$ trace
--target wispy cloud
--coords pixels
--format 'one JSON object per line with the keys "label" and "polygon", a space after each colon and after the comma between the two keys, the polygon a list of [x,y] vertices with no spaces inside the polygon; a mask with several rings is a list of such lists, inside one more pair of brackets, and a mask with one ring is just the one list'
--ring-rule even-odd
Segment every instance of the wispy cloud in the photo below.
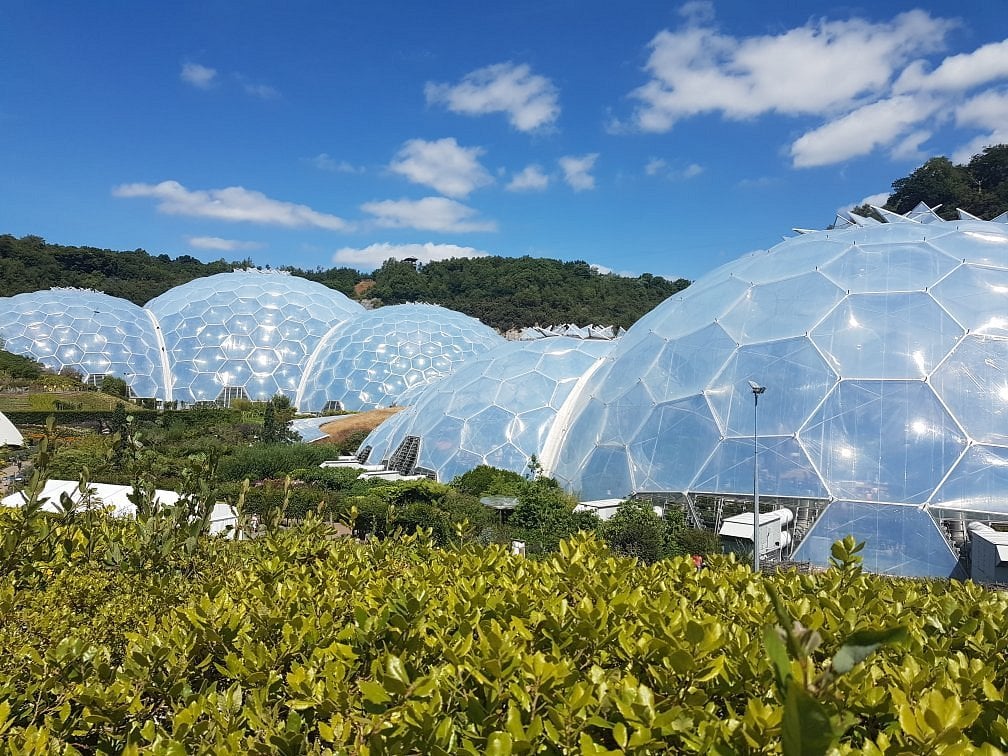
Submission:
{"label": "wispy cloud", "polygon": [[464,198],[477,188],[493,183],[493,179],[477,159],[485,152],[481,147],[461,147],[453,137],[432,141],[416,139],[407,141],[399,151],[389,167],[392,171],[405,177],[412,182],[430,187],[449,197]]}
{"label": "wispy cloud", "polygon": [[377,226],[393,228],[410,228],[420,230],[448,232],[467,232],[496,231],[496,222],[479,219],[477,211],[454,200],[443,197],[427,197],[419,200],[388,200],[366,203],[360,208],[375,217]]}
{"label": "wispy cloud", "polygon": [[195,87],[202,89],[208,89],[212,87],[216,79],[217,75],[217,70],[209,67],[194,63],[188,62],[183,64],[180,74],[180,78],[185,82]]}
{"label": "wispy cloud", "polygon": [[249,222],[290,227],[313,227],[337,231],[348,230],[348,223],[338,216],[319,212],[307,206],[273,199],[260,192],[237,186],[220,189],[200,190],[190,190],[176,181],[169,180],[156,184],[133,183],[121,185],[113,189],[113,195],[122,198],[152,198],[157,200],[157,210],[166,214],[208,218],[233,222]]}
{"label": "wispy cloud", "polygon": [[345,160],[338,160],[324,152],[306,160],[319,170],[341,173],[354,174],[361,174],[365,172],[364,166],[356,166]]}
{"label": "wispy cloud", "polygon": [[187,239],[188,244],[192,247],[200,249],[223,251],[255,250],[265,247],[262,243],[256,242],[232,240],[211,236],[189,236]]}
{"label": "wispy cloud", "polygon": [[576,191],[590,190],[595,188],[595,179],[591,172],[599,156],[598,152],[579,156],[569,156],[561,157],[558,162],[563,172],[566,183]]}
{"label": "wispy cloud", "polygon": [[681,168],[672,167],[665,159],[652,157],[648,160],[644,167],[645,175],[654,177],[659,176],[674,180],[682,180],[696,177],[704,172],[704,167],[697,163],[691,163]]}
{"label": "wispy cloud", "polygon": [[270,85],[259,83],[253,83],[245,80],[242,76],[238,77],[244,91],[251,96],[261,99],[266,100],[276,99],[280,97],[280,92],[274,87]]}
{"label": "wispy cloud", "polygon": [[684,21],[678,29],[661,31],[651,40],[646,69],[650,79],[630,94],[638,104],[627,124],[616,121],[611,131],[624,133],[630,125],[641,131],[666,132],[681,120],[709,113],[740,121],[771,114],[820,120],[795,138],[787,150],[796,168],[831,164],[882,150],[897,158],[910,159],[923,154],[937,116],[956,112],[956,127],[984,131],[959,149],[960,155],[1004,137],[1003,121],[993,114],[961,119],[958,113],[979,97],[997,98],[1008,79],[1008,40],[986,44],[970,52],[941,57],[948,35],[960,22],[934,16],[923,10],[911,10],[879,23],[856,17],[843,20],[815,19],[804,25],[772,34],[739,37],[722,33],[713,21],[712,4],[702,1],[686,3],[681,10]]}
{"label": "wispy cloud", "polygon": [[369,271],[379,267],[388,259],[416,258],[422,263],[458,258],[485,257],[490,253],[470,247],[447,244],[437,244],[428,242],[423,244],[401,244],[377,243],[361,248],[344,247],[336,251],[332,259],[335,264],[349,265],[361,270]]}
{"label": "wispy cloud", "polygon": [[514,192],[537,191],[545,190],[549,184],[549,176],[543,172],[541,166],[534,164],[530,164],[521,171],[515,174],[507,185],[506,190]]}
{"label": "wispy cloud", "polygon": [[489,66],[470,72],[458,84],[428,82],[424,88],[428,104],[443,104],[452,112],[468,115],[482,115],[496,113],[505,113],[514,128],[525,133],[552,126],[560,115],[557,89],[548,78],[533,73],[528,65],[506,62]]}

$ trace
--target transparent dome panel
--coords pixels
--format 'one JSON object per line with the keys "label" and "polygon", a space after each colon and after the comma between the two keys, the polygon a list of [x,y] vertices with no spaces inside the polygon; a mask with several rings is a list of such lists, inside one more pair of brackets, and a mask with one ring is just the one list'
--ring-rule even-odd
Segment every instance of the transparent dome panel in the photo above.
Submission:
{"label": "transparent dome panel", "polygon": [[924,379],[949,352],[963,334],[963,330],[926,292],[852,295],[839,304],[812,332],[812,339],[842,378],[865,378]]}
{"label": "transparent dome panel", "polygon": [[592,451],[585,463],[579,482],[580,500],[585,501],[622,497],[633,490],[627,456],[624,448],[599,446]]}
{"label": "transparent dome panel", "polygon": [[911,291],[922,291],[931,286],[958,265],[959,261],[921,241],[908,244],[890,243],[876,244],[872,243],[858,244],[838,258],[822,268],[822,272],[842,288],[852,293]]}
{"label": "transparent dome panel", "polygon": [[633,355],[623,359],[623,363],[641,366],[633,371],[615,371],[607,389],[619,380],[626,382],[636,379],[643,381],[655,398],[664,401],[678,399],[701,392],[722,367],[735,350],[736,343],[718,324],[712,324],[692,334],[661,344],[654,353],[653,362],[637,361]]}
{"label": "transparent dome panel", "polygon": [[689,484],[714,449],[721,436],[707,403],[701,395],[659,405],[650,412],[641,429],[628,444],[628,450],[635,472],[636,490],[680,492],[688,490]]}
{"label": "transparent dome panel", "polygon": [[938,302],[947,309],[958,322],[972,333],[999,336],[1008,336],[1008,271],[971,265],[962,265],[936,285],[931,293]]}
{"label": "transparent dome panel", "polygon": [[[329,401],[341,401],[349,409],[360,410],[399,403],[406,390],[422,383],[436,381],[456,370],[468,360],[504,343],[500,336],[477,320],[456,312],[432,305],[409,304],[386,307],[364,313],[331,334],[318,345],[311,370],[307,373],[298,392],[297,404],[302,410],[315,411]],[[367,390],[359,389],[361,375],[384,385],[380,386],[369,384]],[[419,372],[412,360],[422,354],[427,366]]]}
{"label": "transparent dome panel", "polygon": [[717,322],[728,334],[741,344],[801,336],[805,335],[845,296],[845,292],[818,272],[812,272],[797,277],[762,285],[754,285],[738,303]]}
{"label": "transparent dome panel", "polygon": [[931,389],[922,382],[886,381],[841,381],[799,434],[801,440],[834,498],[921,504],[925,502],[965,447],[965,439],[960,429],[942,407]]}
{"label": "transparent dome panel", "polygon": [[957,559],[928,512],[917,507],[845,501],[835,501],[828,506],[792,556],[793,561],[805,562],[828,567],[832,544],[850,535],[857,541],[866,543],[861,553],[864,568],[871,572],[896,576],[949,578],[956,567]]}
{"label": "transparent dome panel", "polygon": [[0,299],[0,334],[7,350],[37,360],[54,371],[71,369],[85,376],[111,375],[125,380],[133,394],[139,397],[164,398],[167,392],[157,336],[153,323],[142,309],[128,301],[90,290],[72,289],[51,289]]}
{"label": "transparent dome panel", "polygon": [[[176,400],[191,401],[213,399],[224,386],[242,388],[252,400],[265,400],[280,392],[293,397],[303,369],[316,346],[329,330],[363,311],[360,306],[339,292],[305,279],[274,272],[237,271],[198,279],[170,290],[150,301],[145,307],[158,319],[170,358],[172,372],[183,379],[175,378]],[[222,370],[217,364],[221,358],[228,361],[228,369]],[[287,334],[283,348],[279,348],[282,327]]]}
{"label": "transparent dome panel", "polygon": [[939,509],[945,512],[970,513],[980,520],[986,516],[999,519],[1008,516],[1008,448],[979,445],[972,445],[965,453],[931,500],[930,505],[932,509]]}
{"label": "transparent dome panel", "polygon": [[749,380],[763,387],[767,390],[760,398],[758,417],[760,435],[794,435],[838,379],[806,337],[740,347],[721,373],[711,383],[705,393],[727,436],[752,436],[754,416],[754,397]]}
{"label": "transparent dome panel", "polygon": [[[758,467],[759,495],[823,499],[828,497],[828,493],[797,441],[790,437],[760,437],[759,442]],[[690,487],[692,491],[701,493],[732,494],[752,496],[754,489],[754,443],[751,439],[724,439]]]}
{"label": "transparent dome panel", "polygon": [[749,289],[749,282],[733,277],[717,281],[695,283],[682,292],[671,297],[659,307],[664,317],[655,321],[652,328],[658,334],[669,339],[684,336],[707,326],[728,311]]}
{"label": "transparent dome panel", "polygon": [[931,384],[972,439],[986,443],[1008,445],[1008,338],[972,335],[967,335],[931,378]]}
{"label": "transparent dome panel", "polygon": [[986,223],[981,224],[961,222],[957,224],[962,232],[941,232],[933,237],[929,236],[929,241],[937,248],[957,259],[970,263],[1004,268],[1008,268],[1008,230],[998,224]]}

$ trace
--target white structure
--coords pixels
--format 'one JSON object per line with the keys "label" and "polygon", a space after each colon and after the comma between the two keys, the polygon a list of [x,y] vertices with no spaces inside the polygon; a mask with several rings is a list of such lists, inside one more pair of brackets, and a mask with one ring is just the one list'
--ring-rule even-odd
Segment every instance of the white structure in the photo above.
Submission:
{"label": "white structure", "polygon": [[13,446],[20,447],[24,445],[24,440],[22,435],[8,418],[0,412],[0,446]]}
{"label": "white structure", "polygon": [[[128,499],[133,490],[131,485],[91,483],[88,488],[89,499],[87,503],[93,508],[103,509],[115,517],[136,517],[136,506]],[[77,481],[59,480],[48,480],[40,496],[43,512],[57,512],[61,510],[60,503],[62,495],[67,494],[77,509],[82,509],[86,504]],[[222,502],[216,502],[211,515],[209,533],[214,534],[223,533],[237,525],[237,515],[230,506]],[[159,504],[167,506],[174,505],[180,497],[176,492],[158,489],[153,497]],[[23,492],[17,492],[4,497],[0,503],[6,507],[22,507],[28,500]]]}
{"label": "white structure", "polygon": [[1008,533],[995,530],[988,526],[978,522],[972,522],[968,527],[970,538],[970,576],[975,582],[1008,584]]}

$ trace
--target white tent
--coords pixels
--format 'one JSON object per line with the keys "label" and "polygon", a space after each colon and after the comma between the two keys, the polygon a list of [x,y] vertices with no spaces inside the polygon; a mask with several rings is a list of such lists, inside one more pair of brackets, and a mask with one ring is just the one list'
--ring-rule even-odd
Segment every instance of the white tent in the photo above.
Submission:
{"label": "white tent", "polygon": [[24,440],[22,435],[8,418],[0,411],[0,446],[17,446],[19,447],[24,445]]}
{"label": "white tent", "polygon": [[[89,485],[92,505],[102,508],[117,517],[134,517],[136,512],[136,507],[129,499],[129,495],[132,491],[132,485],[123,485],[94,483]],[[40,497],[43,502],[42,510],[50,512],[58,512],[61,495],[65,492],[77,505],[81,503],[82,497],[77,481],[57,480],[48,480]],[[222,502],[216,502],[211,515],[210,533],[221,533],[226,531],[228,527],[234,528],[237,521],[235,512],[230,506]],[[174,492],[160,489],[155,491],[155,500],[163,505],[171,505],[178,501],[179,495]],[[25,496],[21,491],[4,497],[0,503],[7,507],[21,507],[27,501]]]}

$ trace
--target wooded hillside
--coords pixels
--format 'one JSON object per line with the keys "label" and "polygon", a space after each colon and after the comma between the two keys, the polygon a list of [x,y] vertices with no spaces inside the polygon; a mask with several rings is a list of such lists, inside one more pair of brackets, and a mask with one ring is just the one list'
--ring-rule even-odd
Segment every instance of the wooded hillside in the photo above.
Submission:
{"label": "wooded hillside", "polygon": [[[501,330],[535,324],[590,323],[627,327],[666,298],[690,283],[682,278],[674,282],[648,273],[636,278],[600,273],[581,261],[572,262],[526,257],[519,258],[489,257],[432,262],[417,269],[412,264],[389,260],[370,277],[350,268],[304,270],[290,267],[290,273],[312,279],[352,297],[376,298],[376,304],[394,304],[413,301],[431,302],[463,312]],[[0,235],[0,297],[59,286],[89,287],[142,305],[165,291],[190,280],[250,265],[251,261],[204,263],[188,255],[172,258],[165,254],[153,255],[143,250],[122,251],[51,244],[37,236]],[[354,287],[371,278],[375,285],[357,294]]]}

